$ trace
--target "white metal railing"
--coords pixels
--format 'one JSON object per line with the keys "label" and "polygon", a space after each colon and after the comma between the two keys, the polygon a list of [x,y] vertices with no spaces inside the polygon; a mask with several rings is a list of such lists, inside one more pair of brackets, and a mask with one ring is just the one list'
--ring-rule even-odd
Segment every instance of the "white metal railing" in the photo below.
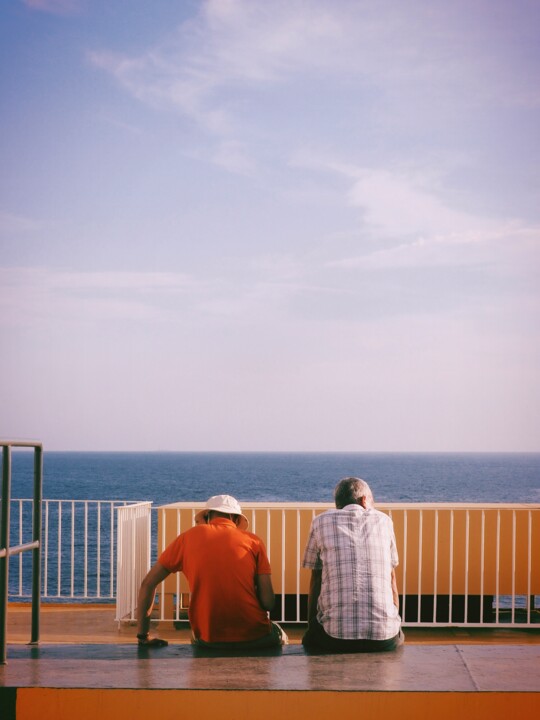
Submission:
{"label": "white metal railing", "polygon": [[[42,503],[42,598],[63,601],[113,601],[116,596],[116,563],[115,508],[127,505],[128,501],[104,500],[63,500],[45,499]],[[20,555],[10,560],[9,579],[9,596],[11,600],[30,598],[31,591],[31,569],[29,559]],[[13,499],[11,503],[12,533],[14,543],[21,544],[28,541],[32,530],[32,513],[33,501],[29,499]]]}
{"label": "white metal railing", "polygon": [[[386,504],[378,507],[393,517],[400,558],[398,577],[402,616],[407,626],[539,627],[540,573],[540,505],[408,504]],[[43,500],[42,597],[62,601],[84,600],[98,602],[117,600],[117,619],[134,619],[138,586],[156,554],[177,535],[192,526],[195,512],[202,507],[202,503],[180,503],[155,510],[149,502],[129,505],[127,501],[93,500]],[[275,619],[282,622],[304,622],[310,573],[300,567],[312,517],[332,506],[318,503],[242,503],[252,530],[264,540],[273,569],[273,582],[278,597]],[[158,592],[159,618],[164,621],[180,621],[186,619],[190,593],[185,580],[180,574],[168,577]],[[30,540],[32,500],[11,500],[12,544],[21,546]],[[9,594],[11,599],[30,597],[31,567],[22,555],[10,557]],[[157,533],[151,530],[151,512],[158,514]]]}
{"label": "white metal railing", "polygon": [[[456,504],[385,504],[377,507],[391,516],[394,522],[400,562],[397,572],[401,611],[405,626],[539,627],[540,614],[537,609],[540,592],[540,505]],[[250,529],[265,541],[272,567],[274,587],[277,595],[277,608],[271,616],[279,622],[303,622],[306,618],[306,603],[310,573],[300,567],[312,517],[333,506],[319,503],[243,503],[242,507],[250,522]],[[158,553],[178,534],[192,526],[195,512],[203,506],[199,503],[177,503],[158,509]],[[185,621],[189,598],[189,589],[183,576],[176,574],[166,579],[159,588],[159,618],[163,621]]]}
{"label": "white metal railing", "polygon": [[136,612],[138,591],[142,580],[150,568],[151,560],[151,502],[145,502],[117,508],[118,524],[117,539],[117,588],[116,621],[134,620]]}
{"label": "white metal railing", "polygon": [[[514,627],[535,626],[540,630],[538,605],[540,590],[540,505],[458,504],[446,505],[426,504],[394,510],[386,506],[391,518],[400,513],[403,535],[396,540],[401,548],[400,592],[402,617],[406,626],[454,626],[481,627],[485,626]],[[414,542],[410,545],[410,520],[412,516],[416,525]],[[429,576],[425,584],[421,573],[427,569]],[[413,601],[413,613],[407,611],[407,603]],[[426,533],[424,526],[428,519],[432,527]],[[443,607],[436,607],[443,599]]]}

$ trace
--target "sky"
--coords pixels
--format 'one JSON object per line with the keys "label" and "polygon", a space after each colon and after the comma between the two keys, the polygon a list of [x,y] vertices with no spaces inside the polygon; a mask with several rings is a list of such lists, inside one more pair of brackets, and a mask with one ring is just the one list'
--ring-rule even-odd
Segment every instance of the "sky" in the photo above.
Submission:
{"label": "sky", "polygon": [[5,0],[0,7],[0,438],[38,438],[47,450],[294,451],[540,451],[540,2],[536,0],[69,0]]}

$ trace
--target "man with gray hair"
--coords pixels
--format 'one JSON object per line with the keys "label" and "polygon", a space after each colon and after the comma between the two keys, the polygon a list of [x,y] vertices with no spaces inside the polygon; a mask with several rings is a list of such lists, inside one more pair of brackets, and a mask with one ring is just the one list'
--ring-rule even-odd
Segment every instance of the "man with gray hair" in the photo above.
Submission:
{"label": "man with gray hair", "polygon": [[335,488],[335,508],[314,518],[303,560],[303,566],[312,570],[308,603],[308,629],[302,641],[307,650],[320,649],[332,652],[371,652],[393,650],[404,642],[399,613],[399,601],[395,574],[398,558],[393,523],[387,515],[375,509],[372,492],[366,482],[358,478],[344,478]]}

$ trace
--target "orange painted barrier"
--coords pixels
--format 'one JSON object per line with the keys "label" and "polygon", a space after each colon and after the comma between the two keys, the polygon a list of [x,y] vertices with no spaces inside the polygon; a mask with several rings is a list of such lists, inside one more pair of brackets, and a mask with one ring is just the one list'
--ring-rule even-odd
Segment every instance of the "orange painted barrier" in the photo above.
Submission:
{"label": "orange painted barrier", "polygon": [[[475,625],[487,622],[505,626],[516,622],[516,606],[523,605],[519,625],[530,623],[529,598],[540,594],[540,505],[431,504],[381,504],[378,509],[392,515],[400,560],[397,576],[404,616],[407,624],[457,624]],[[305,600],[309,586],[309,572],[300,567],[312,518],[332,506],[328,504],[286,503],[242,503],[243,510],[250,520],[250,529],[265,541],[272,566],[274,588],[278,597],[277,620],[302,621],[305,617]],[[180,533],[192,526],[195,512],[202,507],[201,503],[175,503],[158,509],[158,551],[162,549]],[[161,620],[180,620],[185,618],[185,609],[189,601],[189,589],[182,575],[169,577],[160,588]],[[500,615],[501,595],[510,606],[510,621]]]}

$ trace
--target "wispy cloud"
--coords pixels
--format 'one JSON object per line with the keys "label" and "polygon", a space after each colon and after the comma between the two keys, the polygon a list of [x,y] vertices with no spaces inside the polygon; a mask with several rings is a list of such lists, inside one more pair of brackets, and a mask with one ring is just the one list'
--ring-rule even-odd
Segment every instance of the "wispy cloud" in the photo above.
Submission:
{"label": "wispy cloud", "polygon": [[452,208],[437,196],[437,192],[429,189],[433,182],[433,177],[423,177],[417,173],[412,176],[384,170],[362,170],[358,170],[358,175],[348,193],[348,201],[363,212],[365,222],[384,235],[398,236],[423,235],[452,235],[456,237],[463,232],[469,235],[477,231],[486,229],[486,223],[494,228],[496,224]]}
{"label": "wispy cloud", "polygon": [[30,324],[46,318],[55,322],[74,321],[152,320],[171,316],[181,300],[196,294],[202,290],[201,286],[188,276],[176,273],[148,272],[80,272],[42,268],[0,268],[0,321],[7,325]]}
{"label": "wispy cloud", "polygon": [[141,293],[148,292],[176,293],[191,290],[194,286],[194,282],[189,276],[181,274],[168,272],[134,272],[120,271],[98,272],[80,272],[60,271],[49,276],[49,282],[59,288],[82,290],[103,290],[122,291],[129,290]]}
{"label": "wispy cloud", "polygon": [[34,10],[59,15],[71,15],[80,11],[83,7],[86,0],[21,0],[28,7]]}
{"label": "wispy cloud", "polygon": [[216,276],[200,278],[175,272],[121,272],[117,271],[87,272],[32,267],[22,268],[0,268],[0,325],[29,325],[46,320],[54,323],[131,321],[175,323],[181,320],[200,323],[205,319],[229,317],[238,321],[259,322],[277,309],[285,307],[290,298],[311,288],[306,283],[300,265],[290,258],[274,258],[271,262],[249,263],[250,267]]}
{"label": "wispy cloud", "polygon": [[26,216],[0,211],[0,235],[10,235],[31,232],[41,227],[41,223],[34,219]]}
{"label": "wispy cloud", "polygon": [[[316,3],[307,12],[303,4],[278,2],[272,4],[239,0],[211,0],[202,4],[200,12],[193,18],[185,22],[162,43],[138,56],[126,56],[110,50],[94,51],[88,56],[94,64],[112,74],[121,85],[138,99],[154,106],[174,109],[190,119],[207,132],[218,137],[231,138],[236,133],[240,112],[231,96],[236,88],[253,89],[282,82],[294,68],[311,62],[313,45],[340,35],[340,28],[334,13]],[[224,152],[230,152],[227,146],[222,146],[217,158],[218,164]],[[239,166],[242,173],[245,169],[243,160]],[[230,91],[226,100],[223,91]],[[239,167],[235,161],[231,167]]]}
{"label": "wispy cloud", "polygon": [[330,262],[328,266],[346,269],[381,270],[404,268],[427,268],[431,267],[462,268],[476,266],[485,268],[496,274],[530,274],[540,267],[540,227],[523,228],[510,223],[502,226],[497,230],[486,230],[482,232],[450,234],[421,238],[408,243],[403,243]]}
{"label": "wispy cloud", "polygon": [[254,174],[255,170],[254,163],[252,159],[244,146],[240,141],[230,140],[219,143],[211,158],[215,164],[233,173],[249,176]]}
{"label": "wispy cloud", "polygon": [[506,78],[504,58],[499,51],[505,38],[504,27],[499,23],[470,23],[464,32],[461,13],[452,11],[445,1],[430,3],[429,7],[396,3],[348,2],[330,3],[319,0],[307,3],[302,0],[207,0],[200,4],[199,11],[161,42],[137,55],[127,56],[110,49],[96,50],[90,54],[91,61],[111,74],[130,92],[143,101],[176,108],[215,134],[227,134],[234,124],[235,106],[229,94],[226,101],[222,91],[246,90],[286,83],[302,74],[311,74],[321,84],[354,78],[369,87],[376,83],[382,93],[413,93],[417,101],[424,94],[424,107],[432,106],[444,96],[478,102],[478,93],[507,92],[510,78],[521,103],[527,97],[538,98],[538,91],[529,76]]}
{"label": "wispy cloud", "polygon": [[292,166],[314,169],[342,182],[342,196],[345,203],[358,210],[357,254],[329,261],[329,267],[376,269],[427,267],[461,267],[478,265],[527,269],[540,261],[540,227],[512,217],[491,217],[451,207],[440,167],[422,170],[365,168],[327,156],[304,152],[296,154],[291,161]]}
{"label": "wispy cloud", "polygon": [[[233,173],[250,176],[270,163],[281,163],[285,147],[301,144],[312,123],[304,118],[312,112],[323,117],[332,129],[329,137],[319,126],[316,140],[321,146],[328,142],[354,155],[361,146],[358,128],[405,138],[399,152],[420,161],[419,141],[411,151],[411,137],[447,136],[460,127],[479,108],[507,107],[513,103],[537,105],[539,95],[536,80],[525,67],[517,74],[511,69],[522,64],[512,30],[506,35],[505,24],[477,16],[464,29],[462,16],[470,14],[469,2],[437,0],[429,4],[343,0],[339,2],[292,0],[207,0],[197,5],[195,13],[155,44],[128,55],[109,47],[89,52],[90,63],[110,74],[127,93],[153,108],[179,115],[203,135],[196,141],[191,133],[188,151]],[[305,93],[313,105],[301,108],[296,97]],[[388,160],[383,148],[378,149],[381,166]],[[327,98],[322,105],[313,98]],[[276,112],[284,123],[276,123]]]}
{"label": "wispy cloud", "polygon": [[317,277],[318,265],[291,255],[281,256],[265,256],[243,261],[217,275],[198,277],[172,272],[85,272],[32,267],[22,268],[0,268],[0,325],[27,326],[43,322],[59,325],[66,323],[148,322],[166,324],[185,322],[189,324],[228,320],[233,324],[258,326],[262,323],[287,316],[297,298],[348,294],[347,290]]}

